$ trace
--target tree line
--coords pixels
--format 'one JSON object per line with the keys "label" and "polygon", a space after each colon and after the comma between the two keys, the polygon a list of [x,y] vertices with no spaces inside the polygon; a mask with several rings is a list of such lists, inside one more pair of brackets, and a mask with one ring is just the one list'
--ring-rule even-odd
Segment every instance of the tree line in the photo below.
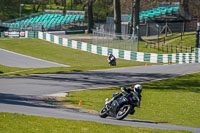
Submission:
{"label": "tree line", "polygon": [[[1,0],[0,9],[0,17],[4,17],[3,18],[3,20],[5,19],[14,18],[19,17],[19,11],[21,7],[20,6],[21,3],[30,5],[30,9],[23,9],[24,12],[32,13],[36,13],[40,11],[44,11],[47,7],[48,5],[48,9],[52,9],[51,5],[59,6],[63,10],[63,14],[65,14],[67,9],[68,10],[73,10],[76,8],[75,7],[79,6],[79,10],[83,10],[87,12],[88,24],[88,32],[90,32],[93,27],[94,21],[94,16],[96,21],[101,20],[102,20],[102,15],[103,16],[105,17],[111,15],[109,16],[114,16],[115,32],[117,33],[121,33],[121,9],[124,10],[123,8],[127,8],[131,9],[129,11],[132,15],[131,23],[131,33],[135,30],[132,30],[132,29],[136,29],[136,28],[139,24],[139,13],[141,8],[145,7],[145,5],[149,5],[152,3],[173,1],[180,2],[185,11],[190,12],[191,1],[195,1],[193,0]],[[121,7],[121,6],[124,2],[127,6],[125,6]],[[8,18],[4,18],[6,16],[8,16]],[[104,18],[103,18],[104,21],[106,19]]]}

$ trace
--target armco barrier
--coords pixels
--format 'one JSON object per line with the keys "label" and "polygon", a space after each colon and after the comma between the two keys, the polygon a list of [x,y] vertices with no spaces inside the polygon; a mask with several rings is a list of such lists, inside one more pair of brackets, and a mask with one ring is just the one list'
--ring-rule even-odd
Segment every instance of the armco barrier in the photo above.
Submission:
{"label": "armco barrier", "polygon": [[90,52],[92,53],[101,55],[106,56],[111,53],[117,58],[129,60],[139,61],[141,62],[160,63],[176,63],[180,64],[187,63],[199,63],[200,61],[200,49],[195,49],[195,53],[183,53],[167,54],[163,54],[147,53],[130,51],[117,49],[99,46],[94,45],[83,42],[80,42],[72,40],[66,38],[62,38],[58,36],[43,32],[39,32],[38,34],[38,38],[44,40],[60,45],[84,51]]}

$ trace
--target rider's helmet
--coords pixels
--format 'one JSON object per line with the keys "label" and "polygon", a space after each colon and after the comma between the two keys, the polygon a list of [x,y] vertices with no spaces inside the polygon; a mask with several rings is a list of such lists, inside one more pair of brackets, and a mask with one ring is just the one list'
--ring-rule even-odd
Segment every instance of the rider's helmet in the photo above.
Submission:
{"label": "rider's helmet", "polygon": [[142,86],[140,84],[136,84],[134,87],[134,91],[138,93],[139,95],[142,91]]}

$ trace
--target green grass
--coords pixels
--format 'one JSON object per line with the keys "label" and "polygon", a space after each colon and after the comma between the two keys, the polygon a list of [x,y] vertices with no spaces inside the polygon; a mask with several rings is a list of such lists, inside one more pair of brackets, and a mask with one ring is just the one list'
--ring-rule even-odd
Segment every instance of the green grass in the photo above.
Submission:
{"label": "green grass", "polygon": [[[182,34],[182,41],[181,38],[181,33],[176,33],[170,34],[166,37],[165,38],[165,34],[161,34],[159,38],[161,44],[162,43],[164,42],[164,37],[166,42],[166,43],[170,43],[170,45],[172,41],[173,43],[173,44],[177,45],[181,43],[182,43],[183,46],[195,46],[195,42],[194,40],[196,37],[196,33],[194,32],[185,32],[183,36]],[[147,41],[153,41],[157,43],[158,39],[157,41],[157,36],[152,36],[154,37],[149,36],[151,37],[144,37],[143,39]],[[189,43],[192,45],[188,45],[188,43]],[[189,41],[187,40],[190,39],[190,41]],[[194,41],[191,42],[191,41],[192,40]]]}
{"label": "green grass", "polygon": [[[196,36],[194,32],[185,32],[183,36],[181,41],[181,34],[179,33],[174,33],[172,36],[171,34],[167,36],[165,40],[166,42],[167,43],[163,46],[167,45],[169,46],[169,50],[167,53],[166,46],[164,51],[162,51],[161,46],[161,45],[164,41],[164,37],[166,36],[162,35],[160,38],[160,48],[158,51],[158,48],[154,49],[152,45],[151,49],[149,45],[147,49],[146,47],[146,43],[140,41],[139,50],[141,52],[153,53],[157,53],[164,54],[171,53],[170,45],[171,46],[180,46],[195,47],[196,43],[195,44]],[[157,37],[155,36],[150,39],[147,38],[149,37],[145,37],[144,40],[147,41],[152,41],[156,43],[157,43]],[[181,50],[178,50],[178,53],[181,53]],[[175,53],[176,49],[175,51],[174,49],[172,53]],[[183,51],[184,53],[184,50]]]}
{"label": "green grass", "polygon": [[[164,123],[168,123],[187,126],[200,127],[200,99],[199,101],[200,93],[200,73],[195,73],[197,74],[192,74],[160,81],[157,81],[143,84],[143,87],[141,108],[136,108],[136,112],[133,116],[129,115],[130,118]],[[82,99],[82,108],[94,110],[98,113],[103,106],[105,98],[111,98],[113,92],[120,92],[120,88],[106,88],[108,89],[92,90],[73,92],[69,93],[69,94],[64,101],[68,104],[73,104],[74,106],[78,106],[78,102]]]}
{"label": "green grass", "polygon": [[114,125],[106,124],[102,124],[94,122],[82,121],[70,120],[62,119],[50,118],[31,116],[23,115],[19,114],[1,113],[0,114],[0,122],[1,120],[0,128],[0,132],[5,133],[81,133],[85,132],[90,133],[129,133],[134,131],[134,133],[190,133],[186,131],[178,131],[164,130],[145,128],[140,128],[125,126]]}
{"label": "green grass", "polygon": [[0,74],[12,72],[25,70],[27,69],[17,68],[13,67],[9,67],[2,65],[0,65]]}
{"label": "green grass", "polygon": [[160,50],[148,47],[147,49],[146,44],[144,41],[140,41],[139,44],[139,52],[152,53],[165,54],[167,54],[167,52],[163,52],[160,48]]}
{"label": "green grass", "polygon": [[196,43],[195,40],[196,42],[196,34],[189,34],[191,35],[187,35],[183,36],[182,41],[180,37],[175,39],[168,44],[176,45],[180,45],[181,43],[181,45],[190,47],[192,47],[190,46],[195,47]]}
{"label": "green grass", "polygon": [[[99,69],[116,68],[108,66],[107,57],[77,50],[57,45],[44,41],[37,39],[12,39],[10,40],[0,40],[0,48],[6,49],[12,51],[26,55],[46,60],[63,64],[69,65],[72,67],[64,68],[49,68],[31,69],[31,70],[19,73],[18,74],[42,73],[57,72],[78,71],[93,70]],[[130,61],[119,59],[117,59],[117,65],[116,67],[123,67],[138,66],[146,64],[141,62]],[[0,71],[2,71],[1,68]]]}

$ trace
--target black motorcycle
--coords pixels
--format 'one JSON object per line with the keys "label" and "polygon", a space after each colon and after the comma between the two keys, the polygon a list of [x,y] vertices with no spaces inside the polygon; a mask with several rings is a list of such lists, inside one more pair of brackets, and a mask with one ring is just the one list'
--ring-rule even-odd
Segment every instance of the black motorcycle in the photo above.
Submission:
{"label": "black motorcycle", "polygon": [[113,59],[109,61],[109,65],[112,66],[116,66],[116,59]]}
{"label": "black motorcycle", "polygon": [[106,118],[108,116],[116,118],[117,120],[121,120],[123,119],[129,114],[133,115],[135,111],[134,109],[135,107],[139,107],[140,105],[140,98],[133,92],[129,93],[129,94],[125,96],[123,95],[115,100],[111,103],[108,104],[106,101],[104,106],[101,110],[99,116],[102,118]]}

